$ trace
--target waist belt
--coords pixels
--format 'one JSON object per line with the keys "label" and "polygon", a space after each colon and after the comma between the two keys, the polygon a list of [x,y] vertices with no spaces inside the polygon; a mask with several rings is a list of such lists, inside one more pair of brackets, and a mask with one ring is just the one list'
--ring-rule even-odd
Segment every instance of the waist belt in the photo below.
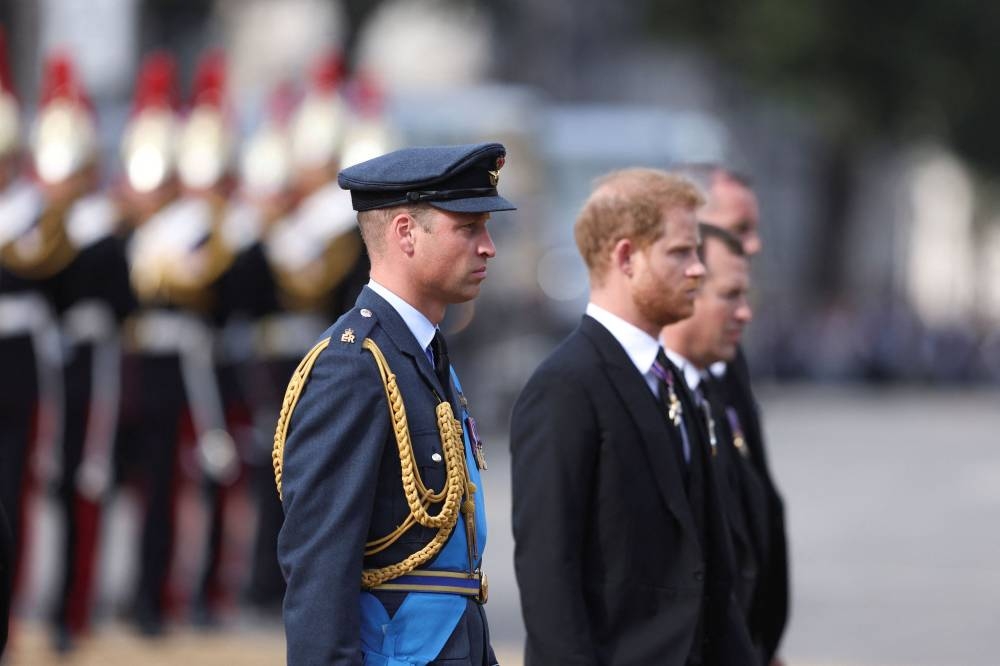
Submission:
{"label": "waist belt", "polygon": [[99,342],[108,340],[116,333],[117,325],[112,308],[105,303],[93,299],[75,304],[66,311],[63,316],[64,328],[71,341],[77,343]]}
{"label": "waist belt", "polygon": [[141,352],[156,353],[181,353],[196,351],[211,351],[214,342],[213,331],[208,324],[196,316],[182,312],[169,310],[150,310],[133,316],[130,341],[133,348]]}
{"label": "waist belt", "polygon": [[319,315],[307,313],[281,313],[268,316],[261,321],[256,331],[255,346],[258,353],[267,358],[299,358],[311,348],[331,323]]}
{"label": "waist belt", "polygon": [[54,325],[54,321],[52,311],[43,297],[35,293],[28,292],[24,293],[0,295],[0,337],[11,337],[19,335],[30,335],[43,332]]}
{"label": "waist belt", "polygon": [[387,582],[371,588],[371,591],[387,591],[420,592],[448,594],[453,594],[475,598],[480,603],[486,603],[488,596],[488,580],[486,574],[482,572],[469,573],[444,571],[418,570],[392,579]]}

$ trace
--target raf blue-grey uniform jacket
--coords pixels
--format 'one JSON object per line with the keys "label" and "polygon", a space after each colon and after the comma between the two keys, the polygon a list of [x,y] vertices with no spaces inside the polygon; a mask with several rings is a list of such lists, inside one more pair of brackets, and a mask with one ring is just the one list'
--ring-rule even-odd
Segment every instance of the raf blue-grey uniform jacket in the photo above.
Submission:
{"label": "raf blue-grey uniform jacket", "polygon": [[[282,486],[285,519],[278,541],[278,558],[288,585],[283,606],[288,664],[362,664],[359,600],[362,569],[396,564],[429,542],[437,530],[414,525],[395,545],[372,557],[363,557],[364,543],[388,535],[410,515],[401,484],[400,462],[382,382],[373,355],[361,346],[367,336],[379,346],[396,378],[405,406],[415,458],[426,486],[440,490],[446,478],[440,445],[435,413],[438,396],[445,395],[429,361],[399,314],[382,297],[365,287],[352,310],[344,314],[322,337],[331,337],[329,345],[318,357],[291,418],[284,447]],[[482,664],[489,645],[485,618],[480,605],[469,599],[467,613],[437,658],[451,664]],[[392,615],[405,593],[380,593],[380,599]]]}

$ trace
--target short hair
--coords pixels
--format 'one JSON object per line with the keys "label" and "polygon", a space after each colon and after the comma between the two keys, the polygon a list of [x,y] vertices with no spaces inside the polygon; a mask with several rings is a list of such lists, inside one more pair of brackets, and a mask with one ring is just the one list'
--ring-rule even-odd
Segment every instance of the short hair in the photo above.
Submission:
{"label": "short hair", "polygon": [[357,218],[363,241],[368,249],[369,255],[378,255],[384,251],[384,237],[386,227],[393,218],[402,213],[409,213],[425,231],[431,231],[427,213],[431,205],[421,202],[409,204],[391,207],[374,209],[358,212]]}
{"label": "short hair", "polygon": [[629,168],[609,173],[597,180],[575,223],[574,234],[578,248],[594,281],[600,283],[608,271],[611,250],[621,239],[629,239],[640,249],[648,247],[663,234],[663,210],[681,208],[693,212],[704,203],[703,197],[693,183],[679,175],[652,168]]}
{"label": "short hair", "polygon": [[708,240],[719,241],[732,255],[745,258],[748,256],[739,237],[724,229],[715,225],[699,221],[698,226],[701,243],[698,248],[698,257],[705,266],[707,274],[711,272],[706,261],[706,248]]}

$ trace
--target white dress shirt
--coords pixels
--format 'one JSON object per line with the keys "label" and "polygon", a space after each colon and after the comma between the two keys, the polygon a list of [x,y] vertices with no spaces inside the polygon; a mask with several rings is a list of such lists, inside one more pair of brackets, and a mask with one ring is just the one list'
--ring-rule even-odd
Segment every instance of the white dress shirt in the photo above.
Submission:
{"label": "white dress shirt", "polygon": [[437,328],[428,318],[396,294],[374,280],[370,279],[367,286],[384,299],[396,310],[413,335],[421,349],[425,351],[425,355],[436,332]]}
{"label": "white dress shirt", "polygon": [[644,331],[593,303],[587,303],[586,314],[594,319],[607,329],[622,346],[630,359],[645,379],[647,384],[654,395],[658,395],[657,378],[651,371],[660,347],[659,341]]}

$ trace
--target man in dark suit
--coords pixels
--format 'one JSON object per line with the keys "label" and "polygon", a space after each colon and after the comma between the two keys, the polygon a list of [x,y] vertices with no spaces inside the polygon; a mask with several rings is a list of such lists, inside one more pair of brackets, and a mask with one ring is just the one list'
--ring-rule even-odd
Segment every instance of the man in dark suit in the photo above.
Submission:
{"label": "man in dark suit", "polygon": [[[763,648],[767,663],[778,665],[782,662],[776,655],[789,618],[790,610],[790,577],[783,500],[771,474],[760,421],[760,411],[751,387],[749,367],[742,349],[738,347],[734,358],[730,362],[713,364],[712,371],[728,403],[735,411],[746,442],[749,458],[764,486],[768,507],[767,530],[768,557],[758,574],[758,584],[751,616],[751,629]],[[698,213],[699,220],[728,231],[740,240],[745,254],[751,259],[761,251],[763,244],[759,230],[760,216],[758,199],[748,179],[719,165],[705,165],[693,173],[707,195],[706,205]]]}
{"label": "man in dark suit", "polygon": [[511,430],[515,564],[527,632],[526,665],[755,664],[746,629],[731,594],[732,556],[709,446],[681,377],[664,357],[657,338],[662,326],[690,316],[704,269],[697,256],[698,236],[694,213],[703,200],[690,182],[652,169],[629,169],[605,176],[587,200],[575,226],[576,241],[589,271],[592,292],[584,321],[534,373],[514,406]]}
{"label": "man in dark suit", "polygon": [[752,639],[762,658],[767,657],[756,611],[757,600],[768,591],[760,586],[761,572],[766,570],[773,555],[769,538],[770,516],[766,482],[753,463],[740,417],[721,382],[709,369],[716,363],[727,364],[735,359],[744,328],[753,317],[748,298],[750,282],[749,262],[739,238],[714,226],[702,224],[700,228],[702,240],[701,255],[707,271],[705,282],[697,297],[693,317],[664,328],[660,336],[668,357],[684,373],[687,384],[708,412],[706,416],[709,433],[716,442],[720,483],[724,499],[737,568],[734,591],[741,609],[746,616]]}
{"label": "man in dark suit", "polygon": [[487,533],[480,470],[483,454],[465,396],[448,361],[444,338],[437,329],[448,305],[475,299],[495,249],[486,227],[490,212],[514,209],[496,190],[506,151],[500,144],[403,149],[343,170],[338,181],[350,194],[371,260],[371,279],[353,308],[328,329],[296,370],[288,387],[275,436],[274,464],[286,518],[278,538],[278,558],[288,585],[283,607],[289,664],[495,664],[482,604],[486,596],[485,576],[479,567]]}

